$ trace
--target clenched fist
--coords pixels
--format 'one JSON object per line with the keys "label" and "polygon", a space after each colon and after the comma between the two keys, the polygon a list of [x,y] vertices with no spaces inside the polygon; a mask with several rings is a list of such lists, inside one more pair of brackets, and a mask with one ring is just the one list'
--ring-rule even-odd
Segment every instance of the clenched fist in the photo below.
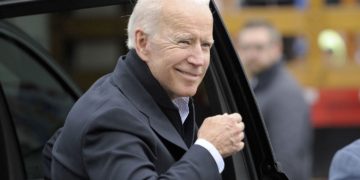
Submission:
{"label": "clenched fist", "polygon": [[223,157],[224,158],[233,154],[243,149],[244,145],[243,138],[244,140],[244,124],[241,117],[237,112],[232,114],[228,114],[218,115],[206,118],[200,128],[198,132],[198,137],[206,140],[213,144]]}

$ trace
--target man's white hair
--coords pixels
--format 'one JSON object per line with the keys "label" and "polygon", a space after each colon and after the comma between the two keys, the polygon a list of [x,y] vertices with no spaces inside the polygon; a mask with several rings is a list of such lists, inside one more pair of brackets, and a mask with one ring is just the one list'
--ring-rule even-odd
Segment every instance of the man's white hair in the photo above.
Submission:
{"label": "man's white hair", "polygon": [[[135,47],[135,31],[137,28],[141,28],[144,32],[151,35],[155,32],[157,25],[159,25],[160,21],[160,17],[162,8],[163,8],[163,1],[172,1],[170,0],[138,0],[129,19],[127,30],[128,36],[127,45],[129,49],[134,49]],[[183,3],[193,3],[196,5],[204,6],[203,5],[209,6],[210,0],[183,0]]]}

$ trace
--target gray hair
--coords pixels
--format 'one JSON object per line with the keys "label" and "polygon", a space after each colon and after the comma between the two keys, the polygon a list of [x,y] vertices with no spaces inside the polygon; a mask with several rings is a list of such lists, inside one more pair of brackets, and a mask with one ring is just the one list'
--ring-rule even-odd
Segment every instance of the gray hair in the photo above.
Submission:
{"label": "gray hair", "polygon": [[[137,28],[141,28],[144,32],[151,35],[155,32],[157,25],[159,25],[160,21],[161,11],[163,7],[163,2],[166,1],[170,1],[168,0],[138,0],[129,19],[127,30],[128,36],[127,45],[129,49],[134,49],[135,47],[135,31]],[[192,0],[190,1],[196,5],[204,5],[209,6],[210,0]],[[189,2],[183,2],[186,3],[191,3]]]}

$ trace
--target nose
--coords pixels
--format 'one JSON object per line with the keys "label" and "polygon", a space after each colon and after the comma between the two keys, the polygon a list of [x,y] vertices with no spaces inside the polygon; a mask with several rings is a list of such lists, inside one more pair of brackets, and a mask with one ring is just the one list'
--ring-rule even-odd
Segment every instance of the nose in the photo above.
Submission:
{"label": "nose", "polygon": [[250,50],[247,52],[247,56],[250,58],[253,58],[258,56],[258,52],[257,52],[254,50]]}
{"label": "nose", "polygon": [[243,57],[243,60],[249,59],[253,59],[257,57],[259,54],[260,53],[253,48],[248,48],[250,49],[242,50],[239,51],[240,57]]}
{"label": "nose", "polygon": [[205,64],[206,60],[207,56],[208,57],[207,53],[210,53],[205,51],[204,51],[201,45],[202,44],[196,44],[198,45],[194,45],[191,51],[191,53],[189,57],[188,58],[188,62],[196,66],[203,66]]}

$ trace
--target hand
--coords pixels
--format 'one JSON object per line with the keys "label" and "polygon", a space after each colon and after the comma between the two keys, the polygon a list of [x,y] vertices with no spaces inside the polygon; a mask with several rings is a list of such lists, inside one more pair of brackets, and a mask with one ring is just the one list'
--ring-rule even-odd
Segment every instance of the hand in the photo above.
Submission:
{"label": "hand", "polygon": [[218,115],[206,118],[200,128],[198,132],[198,137],[206,140],[213,144],[220,153],[223,158],[227,157],[243,149],[244,145],[243,138],[244,140],[244,130],[245,126],[239,113],[234,113],[229,115],[229,114]]}

